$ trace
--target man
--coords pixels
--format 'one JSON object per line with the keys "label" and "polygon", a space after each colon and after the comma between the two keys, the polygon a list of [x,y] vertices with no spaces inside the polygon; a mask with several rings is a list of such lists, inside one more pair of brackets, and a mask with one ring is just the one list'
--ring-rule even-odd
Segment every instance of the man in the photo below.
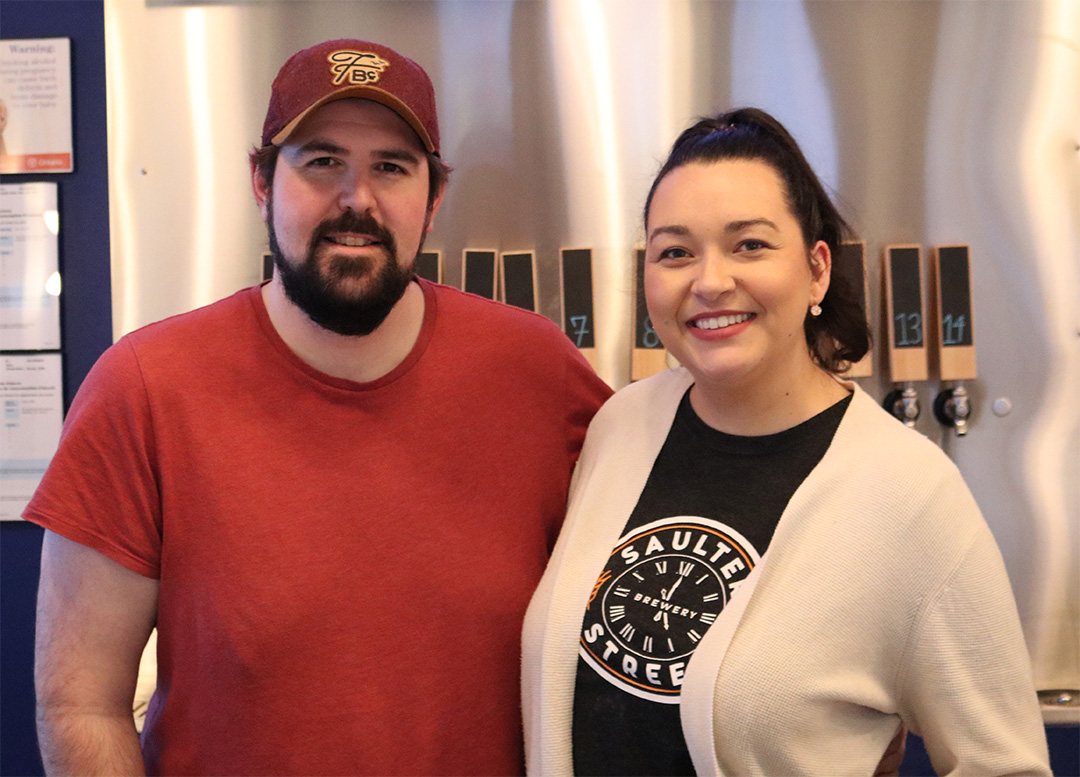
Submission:
{"label": "man", "polygon": [[[520,621],[562,521],[569,477],[589,420],[609,392],[557,327],[542,317],[414,279],[412,265],[442,200],[446,169],[441,161],[433,89],[421,67],[382,45],[341,39],[305,49],[286,62],[274,83],[260,147],[252,153],[252,187],[268,229],[276,269],[271,282],[125,336],[98,361],[69,411],[61,446],[25,516],[46,528],[39,598],[36,674],[40,739],[47,772],[68,774],[210,774],[510,774],[523,768],[518,678]],[[139,746],[130,710],[140,652],[153,626],[158,626],[158,685]]]}

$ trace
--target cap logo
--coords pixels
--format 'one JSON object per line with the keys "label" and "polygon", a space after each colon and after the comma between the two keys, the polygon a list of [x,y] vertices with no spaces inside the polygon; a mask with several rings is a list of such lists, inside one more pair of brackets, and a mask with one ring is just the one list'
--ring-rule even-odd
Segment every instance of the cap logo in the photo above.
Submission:
{"label": "cap logo", "polygon": [[366,84],[378,82],[381,72],[391,65],[388,61],[371,52],[362,52],[347,50],[338,50],[328,55],[328,61],[332,64],[331,71],[333,75],[332,83],[336,86],[346,83],[355,84]]}

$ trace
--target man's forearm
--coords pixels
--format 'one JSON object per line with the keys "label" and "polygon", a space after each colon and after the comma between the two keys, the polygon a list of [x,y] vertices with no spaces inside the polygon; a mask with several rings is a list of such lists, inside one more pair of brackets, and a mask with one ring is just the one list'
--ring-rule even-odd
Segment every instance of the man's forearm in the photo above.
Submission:
{"label": "man's forearm", "polygon": [[41,753],[46,774],[70,776],[81,775],[145,775],[145,769],[137,734],[131,714],[115,716],[38,708],[37,729]]}

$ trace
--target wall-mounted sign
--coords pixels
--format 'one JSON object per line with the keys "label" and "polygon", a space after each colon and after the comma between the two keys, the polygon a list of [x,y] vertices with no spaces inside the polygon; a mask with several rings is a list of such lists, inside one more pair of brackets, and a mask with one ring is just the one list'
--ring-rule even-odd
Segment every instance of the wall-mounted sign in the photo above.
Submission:
{"label": "wall-mounted sign", "polygon": [[464,291],[490,299],[496,299],[496,252],[492,250],[465,249],[464,253],[462,286]]}
{"label": "wall-mounted sign", "polygon": [[64,173],[73,171],[70,46],[68,38],[45,38],[41,39],[0,39],[0,173]]}
{"label": "wall-mounted sign", "polygon": [[535,312],[537,311],[537,288],[535,255],[531,252],[503,253],[500,258],[500,267],[502,299],[505,303]]}
{"label": "wall-mounted sign", "polygon": [[0,481],[3,485],[0,495],[0,520],[18,520],[38,485],[58,445],[63,422],[61,356],[57,353],[0,356],[0,402],[2,406],[2,424],[0,428]]}
{"label": "wall-mounted sign", "polygon": [[58,270],[58,249],[59,215],[57,208],[57,184],[51,181],[12,184],[0,184],[0,351],[52,350],[61,348],[59,301],[61,282]]}

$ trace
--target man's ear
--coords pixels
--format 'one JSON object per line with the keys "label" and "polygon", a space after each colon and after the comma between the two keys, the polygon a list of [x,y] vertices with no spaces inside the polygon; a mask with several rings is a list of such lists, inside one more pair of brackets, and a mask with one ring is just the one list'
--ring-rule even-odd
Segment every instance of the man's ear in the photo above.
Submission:
{"label": "man's ear", "polygon": [[271,186],[271,182],[267,182],[255,162],[253,153],[249,158],[249,162],[251,174],[252,187],[255,200],[260,210],[264,222],[267,221],[269,213],[268,204],[270,196]]}
{"label": "man's ear", "polygon": [[441,205],[445,192],[445,183],[439,191],[433,200],[426,219],[425,234],[430,233],[433,226],[434,218]]}

